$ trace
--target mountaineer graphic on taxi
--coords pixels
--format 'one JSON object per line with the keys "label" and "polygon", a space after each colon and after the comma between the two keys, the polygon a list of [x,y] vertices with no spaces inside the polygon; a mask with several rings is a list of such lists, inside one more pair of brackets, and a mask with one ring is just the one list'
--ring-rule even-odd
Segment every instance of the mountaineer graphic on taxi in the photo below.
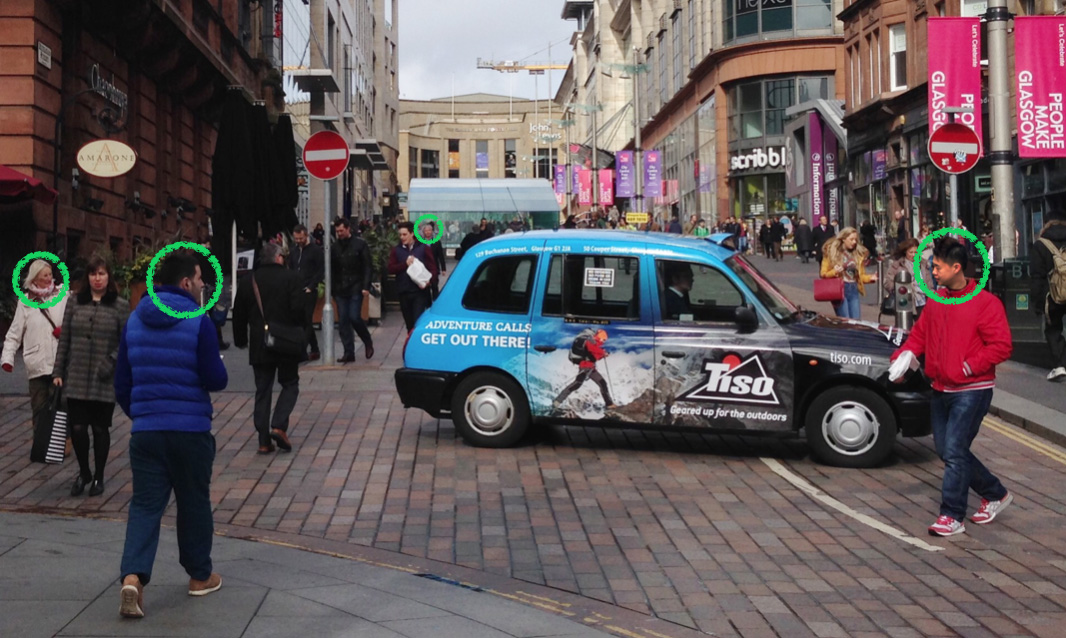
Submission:
{"label": "mountaineer graphic on taxi", "polygon": [[604,400],[605,410],[614,408],[615,404],[611,398],[608,384],[596,368],[597,362],[607,357],[609,353],[604,350],[603,345],[607,340],[608,336],[605,330],[584,329],[574,340],[570,352],[570,361],[578,365],[579,371],[574,381],[570,384],[557,396],[552,405],[553,409],[558,410],[570,394],[579,389],[586,381],[591,379],[599,388]]}

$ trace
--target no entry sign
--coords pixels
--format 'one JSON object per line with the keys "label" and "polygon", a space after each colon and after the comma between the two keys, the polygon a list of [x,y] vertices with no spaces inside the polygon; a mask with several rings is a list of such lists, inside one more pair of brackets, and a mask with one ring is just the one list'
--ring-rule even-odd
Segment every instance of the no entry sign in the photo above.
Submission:
{"label": "no entry sign", "polygon": [[931,135],[929,139],[928,149],[931,160],[935,166],[946,173],[959,174],[969,171],[976,165],[982,154],[982,147],[980,139],[973,129],[961,123],[948,123],[935,130]]}
{"label": "no entry sign", "polygon": [[341,135],[332,131],[321,131],[314,134],[307,140],[303,152],[303,162],[309,173],[314,177],[321,180],[332,180],[341,175],[348,165],[350,152],[347,143]]}

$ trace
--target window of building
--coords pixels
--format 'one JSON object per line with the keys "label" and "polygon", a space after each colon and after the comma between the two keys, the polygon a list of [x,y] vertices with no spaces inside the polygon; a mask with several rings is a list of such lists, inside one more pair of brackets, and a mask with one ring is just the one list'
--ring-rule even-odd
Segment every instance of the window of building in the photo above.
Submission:
{"label": "window of building", "polygon": [[658,37],[658,62],[659,84],[659,99],[657,103],[657,107],[669,101],[669,82],[670,78],[667,63],[668,59],[666,55],[665,44],[666,44],[664,34],[660,33]]}
{"label": "window of building", "polygon": [[537,258],[528,256],[506,256],[489,259],[482,263],[475,274],[471,279],[463,298],[463,305],[465,309],[490,312],[514,314],[526,314],[529,309]]}
{"label": "window of building", "polygon": [[451,179],[460,178],[460,141],[457,139],[448,139],[448,177]]}
{"label": "window of building", "polygon": [[832,92],[830,78],[823,76],[787,77],[766,80],[756,80],[736,85],[729,89],[730,116],[733,135],[733,139],[749,139],[783,134],[787,109],[800,102],[821,98],[828,99]]}
{"label": "window of building", "polygon": [[642,76],[647,78],[647,82],[643,82],[643,86],[645,93],[641,102],[642,114],[641,121],[645,122],[649,120],[652,114],[659,110],[655,107],[654,100],[658,94],[656,88],[655,57],[655,49],[648,49],[645,54],[645,63],[648,71]]}
{"label": "window of building", "polygon": [[[631,257],[612,257],[585,255],[554,255],[551,261],[542,312],[544,316],[563,316],[581,318],[627,320],[640,320],[639,285],[639,259]],[[614,286],[608,287],[586,285],[585,274],[590,269],[611,270]]]}
{"label": "window of building", "polygon": [[552,148],[537,148],[535,151],[535,177],[551,180],[553,177],[552,166],[556,161],[556,149]]}
{"label": "window of building", "polygon": [[795,20],[797,32],[816,31],[831,29],[833,24],[833,13],[832,0],[796,0]]}
{"label": "window of building", "polygon": [[425,178],[439,178],[439,150],[421,149],[421,172],[420,177]]}
{"label": "window of building", "polygon": [[489,174],[489,147],[488,140],[476,140],[475,147],[475,160],[476,176],[479,178],[487,178]]}
{"label": "window of building", "polygon": [[680,12],[676,12],[671,20],[672,55],[673,57],[673,93],[676,94],[680,91],[682,84],[682,32],[682,27],[680,19]]}
{"label": "window of building", "polygon": [[789,34],[832,31],[833,25],[832,0],[723,0],[723,32],[725,42],[753,37],[762,34],[773,34],[773,37],[787,37]]}
{"label": "window of building", "polygon": [[409,145],[408,152],[408,173],[409,179],[419,176],[418,167],[419,149]]}
{"label": "window of building", "polygon": [[336,39],[335,34],[336,29],[335,22],[331,13],[327,10],[327,39],[325,55],[326,68],[330,69],[334,69]]}
{"label": "window of building", "polygon": [[504,160],[505,178],[517,178],[517,162],[516,139],[504,139]]}
{"label": "window of building", "polygon": [[874,97],[879,96],[882,92],[882,66],[881,62],[882,58],[881,53],[879,31],[875,29],[872,34],[871,59],[871,74],[874,84]]}
{"label": "window of building", "polygon": [[977,17],[987,12],[988,0],[961,0],[960,15],[963,17]]}
{"label": "window of building", "polygon": [[766,135],[782,135],[784,131],[784,124],[786,120],[786,109],[795,104],[795,81],[791,79],[767,81],[766,85],[766,116],[765,131]]}
{"label": "window of building", "polygon": [[889,30],[890,50],[890,79],[892,91],[907,89],[906,37],[905,24],[901,24],[890,26]]}
{"label": "window of building", "polygon": [[734,323],[736,309],[745,304],[743,295],[724,273],[710,266],[680,261],[656,260],[656,265],[660,298],[661,317],[664,321]]}
{"label": "window of building", "polygon": [[698,17],[695,8],[695,0],[688,0],[686,12],[688,19],[688,57],[689,61],[688,68],[694,69],[698,62],[697,56],[699,48],[697,44],[698,38]]}
{"label": "window of building", "polygon": [[764,136],[763,117],[763,98],[762,83],[758,81],[737,86],[734,90],[734,99],[730,101],[735,111],[733,131],[735,138],[755,138]]}
{"label": "window of building", "polygon": [[825,77],[799,77],[797,83],[799,94],[798,103],[801,104],[805,102],[817,99],[829,99],[829,80]]}

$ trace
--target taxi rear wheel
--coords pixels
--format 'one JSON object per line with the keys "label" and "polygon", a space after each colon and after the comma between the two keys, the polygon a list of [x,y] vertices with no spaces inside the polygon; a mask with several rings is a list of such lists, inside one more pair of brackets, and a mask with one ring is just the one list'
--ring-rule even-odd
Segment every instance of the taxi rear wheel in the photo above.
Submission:
{"label": "taxi rear wheel", "polygon": [[463,379],[457,386],[452,399],[452,418],[458,432],[469,444],[479,447],[503,448],[517,444],[529,429],[530,415],[527,398],[519,385],[505,375],[489,372],[477,372]]}
{"label": "taxi rear wheel", "polygon": [[875,467],[884,461],[892,452],[896,436],[896,422],[891,408],[883,398],[869,389],[851,386],[839,386],[827,390],[815,398],[807,410],[805,424],[806,436],[814,457],[824,464],[841,467],[858,468]]}

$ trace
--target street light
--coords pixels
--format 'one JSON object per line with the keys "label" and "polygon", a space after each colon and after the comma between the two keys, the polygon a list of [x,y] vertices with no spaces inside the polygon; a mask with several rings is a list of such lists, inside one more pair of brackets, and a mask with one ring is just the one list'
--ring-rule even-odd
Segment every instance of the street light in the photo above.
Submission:
{"label": "street light", "polygon": [[568,103],[566,107],[577,109],[592,118],[592,132],[591,136],[592,150],[592,211],[598,210],[599,181],[598,176],[598,158],[596,113],[604,109],[600,104],[588,105],[584,104]]}
{"label": "street light", "polygon": [[633,79],[633,96],[632,103],[633,107],[634,145],[634,171],[635,175],[634,212],[639,213],[643,212],[643,185],[642,162],[642,123],[640,113],[640,99],[639,76],[650,71],[648,66],[640,62],[640,48],[635,46],[632,48],[633,54],[633,64],[620,64],[612,63],[607,65],[607,70],[601,71],[605,76],[612,77],[611,72],[612,68],[621,71],[620,79]]}
{"label": "street light", "polygon": [[[551,122],[564,128],[565,134],[565,160],[564,164],[565,170],[565,193],[566,207],[565,209],[567,218],[570,217],[571,210],[572,182],[571,164],[570,141],[570,127],[576,122],[572,119],[568,119],[556,120],[552,119]],[[564,117],[571,112],[568,106],[564,112]]]}

